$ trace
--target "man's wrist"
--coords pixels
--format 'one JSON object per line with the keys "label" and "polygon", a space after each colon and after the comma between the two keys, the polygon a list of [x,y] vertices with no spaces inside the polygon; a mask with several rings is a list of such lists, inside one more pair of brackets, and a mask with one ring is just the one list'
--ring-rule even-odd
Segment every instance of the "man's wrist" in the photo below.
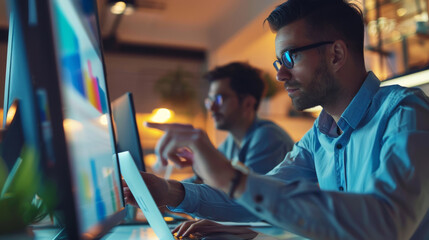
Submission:
{"label": "man's wrist", "polygon": [[234,198],[234,193],[236,190],[241,180],[243,173],[239,170],[235,169],[234,177],[232,179],[230,183],[229,192],[228,190],[228,195],[231,199]]}
{"label": "man's wrist", "polygon": [[247,177],[247,173],[244,173],[240,170],[236,169],[235,171],[235,175],[233,179],[231,181],[230,187],[228,192],[228,196],[232,199],[234,199],[238,198],[244,193],[246,186]]}
{"label": "man's wrist", "polygon": [[244,192],[246,188],[247,176],[247,175],[250,171],[250,169],[239,161],[234,161],[231,163],[233,170],[234,168],[234,174],[231,180],[229,189],[227,193],[230,198],[239,198]]}
{"label": "man's wrist", "polygon": [[168,180],[169,185],[168,194],[166,197],[167,198],[166,203],[167,206],[176,207],[182,202],[185,196],[185,189],[183,185],[183,184],[178,181],[174,180]]}
{"label": "man's wrist", "polygon": [[243,173],[239,183],[232,197],[235,199],[240,198],[245,191],[246,189],[247,183],[247,179],[248,175],[247,173]]}

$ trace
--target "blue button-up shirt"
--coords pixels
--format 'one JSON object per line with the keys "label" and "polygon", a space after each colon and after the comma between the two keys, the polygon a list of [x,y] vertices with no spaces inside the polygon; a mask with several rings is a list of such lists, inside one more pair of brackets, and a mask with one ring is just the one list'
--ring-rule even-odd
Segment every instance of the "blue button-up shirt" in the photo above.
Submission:
{"label": "blue button-up shirt", "polygon": [[[420,90],[403,88],[398,86],[380,87],[378,80],[371,71],[362,86],[337,123],[324,110],[315,122],[312,129],[297,143],[282,163],[265,176],[253,174],[248,175],[246,190],[236,203],[230,202],[220,194],[213,194],[208,186],[199,187],[185,185],[186,193],[184,201],[177,209],[193,213],[194,215],[214,219],[236,221],[253,221],[256,217],[293,232],[310,238],[329,239],[429,239],[429,100]],[[342,134],[338,136],[337,127],[342,130]]]}
{"label": "blue button-up shirt", "polygon": [[281,163],[287,153],[293,148],[294,142],[284,130],[273,122],[268,120],[260,119],[257,116],[248,130],[242,142],[241,147],[236,144],[231,134],[228,134],[228,136],[223,143],[219,146],[218,150],[223,153],[226,158],[230,160],[234,160],[237,159],[253,171],[253,172],[261,174],[266,174],[280,163]]}

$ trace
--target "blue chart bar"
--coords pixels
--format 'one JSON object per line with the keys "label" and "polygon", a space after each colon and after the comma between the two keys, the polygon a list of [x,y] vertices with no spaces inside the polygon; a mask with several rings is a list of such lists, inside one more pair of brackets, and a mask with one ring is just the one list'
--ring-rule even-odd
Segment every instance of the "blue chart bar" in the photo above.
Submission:
{"label": "blue chart bar", "polygon": [[97,216],[97,218],[99,221],[105,219],[106,211],[105,205],[103,200],[102,199],[99,186],[98,185],[97,175],[96,170],[94,158],[90,160],[91,165],[91,169],[93,181],[95,192],[95,204]]}

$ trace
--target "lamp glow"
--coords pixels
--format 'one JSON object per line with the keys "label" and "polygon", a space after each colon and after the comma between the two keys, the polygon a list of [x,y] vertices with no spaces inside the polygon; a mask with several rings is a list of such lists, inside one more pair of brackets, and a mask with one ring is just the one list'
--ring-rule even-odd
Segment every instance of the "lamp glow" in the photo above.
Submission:
{"label": "lamp glow", "polygon": [[16,106],[14,103],[9,109],[7,113],[6,121],[6,125],[10,125],[16,113]]}
{"label": "lamp glow", "polygon": [[68,132],[79,131],[81,131],[83,129],[83,125],[80,122],[73,119],[64,119],[63,124],[64,130]]}
{"label": "lamp glow", "polygon": [[171,119],[173,117],[174,113],[174,112],[166,108],[156,108],[158,109],[154,109],[152,113],[151,121],[158,123],[164,123]]}
{"label": "lamp glow", "polygon": [[108,115],[104,114],[103,115],[99,117],[99,121],[101,125],[106,126],[108,126],[108,123],[107,116]]}
{"label": "lamp glow", "polygon": [[406,15],[407,11],[408,10],[404,8],[400,8],[395,11],[397,11],[397,15],[400,17],[404,17],[402,16]]}
{"label": "lamp glow", "polygon": [[112,9],[110,9],[113,14],[118,14],[116,15],[123,14],[126,9],[126,7],[127,7],[125,2],[121,1],[117,2],[110,8]]}

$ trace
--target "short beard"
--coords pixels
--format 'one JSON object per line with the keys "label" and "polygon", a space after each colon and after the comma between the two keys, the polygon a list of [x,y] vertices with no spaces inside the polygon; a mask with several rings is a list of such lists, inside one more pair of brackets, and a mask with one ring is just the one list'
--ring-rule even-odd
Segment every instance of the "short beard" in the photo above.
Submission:
{"label": "short beard", "polygon": [[319,68],[315,71],[314,76],[312,80],[306,87],[305,91],[301,92],[301,96],[297,98],[292,98],[293,105],[296,109],[300,111],[320,105],[325,107],[325,105],[333,102],[337,99],[340,88],[339,84],[336,78],[332,74],[327,71],[326,63],[324,60],[319,66]]}

